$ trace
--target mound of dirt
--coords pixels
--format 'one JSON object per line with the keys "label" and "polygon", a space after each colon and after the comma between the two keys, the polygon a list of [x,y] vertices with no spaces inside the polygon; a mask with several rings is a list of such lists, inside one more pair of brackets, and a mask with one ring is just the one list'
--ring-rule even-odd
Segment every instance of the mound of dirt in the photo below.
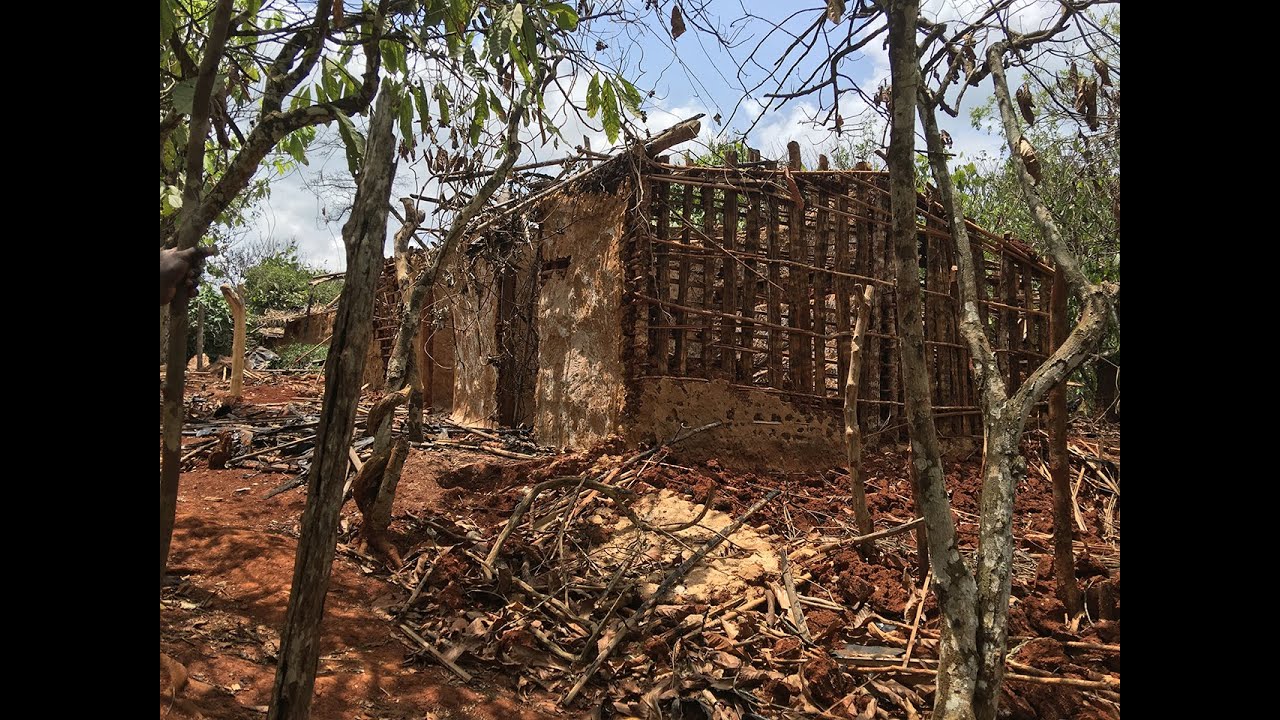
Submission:
{"label": "mound of dirt", "polygon": [[[749,585],[756,585],[777,577],[780,571],[780,561],[771,540],[745,524],[730,536],[726,542],[695,568],[672,591],[669,601],[674,604],[714,603],[741,596]],[[625,563],[638,550],[640,559],[659,560],[672,567],[681,563],[713,536],[733,523],[733,516],[708,508],[699,522],[694,526],[665,535],[637,527],[625,516],[608,532],[612,536],[591,553],[593,560],[609,570]],[[646,523],[660,529],[688,524],[698,518],[705,506],[697,505],[666,489],[639,497],[631,509]],[[641,596],[647,599],[657,590],[657,582],[640,587]]]}

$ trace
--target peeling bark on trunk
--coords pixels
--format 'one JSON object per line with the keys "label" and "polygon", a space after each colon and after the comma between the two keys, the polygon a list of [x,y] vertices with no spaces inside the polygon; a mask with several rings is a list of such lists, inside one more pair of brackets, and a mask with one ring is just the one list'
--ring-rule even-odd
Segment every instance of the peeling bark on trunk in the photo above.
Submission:
{"label": "peeling bark on trunk", "polygon": [[929,552],[936,576],[935,589],[944,618],[935,704],[935,717],[966,720],[973,717],[972,704],[977,661],[974,579],[959,554],[954,523],[945,488],[938,439],[933,418],[924,345],[916,215],[917,199],[914,184],[914,122],[919,76],[915,31],[918,15],[917,0],[886,3],[889,27],[889,51],[893,92],[891,138],[887,155],[890,174],[891,223],[896,275],[896,304],[901,370],[913,465],[919,477],[918,505],[925,519]]}
{"label": "peeling bark on trunk", "polygon": [[165,365],[167,360],[168,350],[169,305],[160,306],[159,332],[160,340],[160,351],[159,365]]}
{"label": "peeling bark on trunk", "polygon": [[385,89],[371,118],[363,171],[360,177],[351,217],[343,229],[348,267],[334,326],[331,349],[326,359],[324,399],[308,486],[307,504],[303,514],[289,603],[281,638],[278,666],[267,720],[304,720],[308,718],[319,654],[321,621],[334,555],[348,459],[365,361],[365,353],[371,339],[375,289],[382,266],[390,190],[395,168],[395,144],[391,130],[398,111],[391,92]]}

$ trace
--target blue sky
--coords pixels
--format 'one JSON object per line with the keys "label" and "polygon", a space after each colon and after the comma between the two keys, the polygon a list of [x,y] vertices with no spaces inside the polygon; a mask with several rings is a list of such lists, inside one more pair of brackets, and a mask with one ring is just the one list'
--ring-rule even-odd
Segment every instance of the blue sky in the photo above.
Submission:
{"label": "blue sky", "polygon": [[[838,140],[831,127],[815,127],[812,120],[821,108],[813,96],[763,110],[764,94],[777,86],[768,82],[755,96],[744,96],[742,85],[752,86],[765,76],[762,68],[749,66],[741,79],[736,67],[759,42],[759,65],[770,66],[792,39],[786,32],[768,29],[806,5],[758,0],[724,0],[711,5],[720,16],[716,30],[738,45],[729,53],[687,21],[688,30],[673,42],[667,30],[671,2],[663,2],[660,15],[648,12],[646,30],[638,33],[634,27],[595,27],[609,47],[597,59],[606,66],[622,66],[642,91],[654,90],[654,96],[642,105],[649,117],[642,125],[654,133],[697,113],[705,113],[700,138],[676,149],[697,152],[713,139],[726,139],[747,132],[748,145],[760,149],[766,158],[784,157],[787,141],[799,141],[806,164],[814,164],[820,152],[830,153]],[[315,183],[319,173],[349,180],[343,153],[312,153],[310,165],[272,183],[272,193],[248,237],[270,237],[282,242],[295,238],[306,261],[329,271],[341,271],[345,265],[340,224],[325,221],[325,214],[333,214],[332,200],[321,199],[306,185]],[[1002,138],[973,129],[968,110],[991,97],[987,83],[969,91],[957,119],[940,114],[940,124],[953,136],[956,151],[966,157],[1000,152]],[[845,60],[841,70],[871,95],[890,72],[881,36]],[[952,20],[980,10],[985,4],[975,0],[924,0],[924,16]],[[883,125],[852,92],[841,99],[846,139],[857,116],[869,119],[867,132],[879,140]],[[609,145],[599,125],[585,124],[571,113],[560,127],[572,145],[589,135],[592,149],[605,149]],[[1016,12],[1013,25],[1026,29],[1039,26],[1051,18],[1057,3],[1028,0]],[[392,198],[418,191],[419,179],[430,175],[424,167],[401,164]],[[527,143],[522,161],[561,158],[572,150],[539,146],[536,141]],[[811,9],[792,16],[785,27],[797,32],[813,23],[819,11],[814,1]],[[580,101],[584,98],[588,77],[578,76],[570,93]],[[813,67],[813,59],[801,66],[805,72]],[[712,121],[716,114],[722,115],[723,126]],[[745,19],[749,13],[763,19]],[[548,107],[558,99],[548,97]],[[830,95],[821,99],[829,106]]]}

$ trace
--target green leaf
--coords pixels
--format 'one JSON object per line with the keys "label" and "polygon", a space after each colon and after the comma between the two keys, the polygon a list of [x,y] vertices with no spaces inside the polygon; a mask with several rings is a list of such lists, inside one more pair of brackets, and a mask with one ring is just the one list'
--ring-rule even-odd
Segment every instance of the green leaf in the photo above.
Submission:
{"label": "green leaf", "polygon": [[470,144],[474,146],[478,143],[485,124],[488,118],[489,112],[487,101],[487,96],[485,87],[481,86],[476,100],[473,105],[473,117],[469,132],[469,136]]}
{"label": "green leaf", "polygon": [[285,150],[291,157],[299,163],[305,165],[309,165],[306,155],[306,142],[300,133],[292,133],[285,142]]}
{"label": "green leaf", "polygon": [[513,34],[520,34],[524,21],[524,9],[522,3],[516,3],[512,8],[509,21]]}
{"label": "green leaf", "polygon": [[468,44],[464,50],[463,59],[463,66],[471,76],[478,80],[487,80],[487,75],[478,63],[476,56],[472,47]]}
{"label": "green leaf", "polygon": [[458,33],[451,31],[446,34],[446,42],[448,53],[451,58],[456,59],[460,57],[462,52],[462,47]]}
{"label": "green leaf", "polygon": [[448,127],[450,123],[450,114],[448,102],[451,98],[447,89],[442,83],[437,83],[434,92],[438,104],[439,124],[440,127]]}
{"label": "green leaf", "polygon": [[490,108],[495,116],[502,120],[506,121],[506,112],[502,105],[500,98],[496,92],[492,92],[488,94],[489,104]]}
{"label": "green leaf", "polygon": [[424,87],[420,81],[419,84],[412,87],[412,92],[419,118],[422,134],[426,135],[430,120],[430,105]]}
{"label": "green leaf", "polygon": [[337,115],[339,131],[345,146],[349,169],[353,176],[357,176],[363,161],[363,154],[365,143],[365,138],[355,127],[351,120],[345,113],[335,109]]}
{"label": "green leaf", "polygon": [[176,26],[176,20],[170,0],[161,0],[160,5],[160,40],[162,44],[173,32]]}
{"label": "green leaf", "polygon": [[190,115],[192,111],[196,78],[190,78],[177,83],[172,90],[172,100],[174,109],[180,113],[186,115]]}
{"label": "green leaf", "polygon": [[635,86],[622,77],[618,77],[617,80],[621,87],[621,97],[623,104],[630,113],[637,116],[641,115],[640,105],[642,101],[642,96]]}
{"label": "green leaf", "polygon": [[403,139],[409,146],[412,151],[416,146],[416,136],[413,130],[414,104],[411,98],[406,94],[400,98],[400,114],[399,118],[401,134]]}
{"label": "green leaf", "polygon": [[606,82],[603,87],[601,105],[604,129],[608,139],[611,144],[616,142],[621,130],[621,120],[618,110],[618,103],[612,82]]}
{"label": "green leaf", "polygon": [[588,117],[594,118],[600,106],[600,82],[598,74],[594,74],[588,88],[586,100],[586,106]]}
{"label": "green leaf", "polygon": [[547,9],[560,29],[571,32],[576,30],[579,20],[578,14],[568,5],[564,3],[552,3]]}
{"label": "green leaf", "polygon": [[538,57],[537,38],[537,34],[534,27],[534,22],[530,21],[525,23],[521,34],[522,50],[522,56],[527,57]]}
{"label": "green leaf", "polygon": [[171,215],[183,206],[182,192],[177,186],[163,185],[161,193],[161,203],[162,215]]}
{"label": "green leaf", "polygon": [[321,83],[326,96],[331,100],[338,100],[341,96],[337,79],[338,67],[326,57],[322,65],[321,78]]}
{"label": "green leaf", "polygon": [[382,56],[383,65],[388,72],[392,74],[401,72],[401,68],[397,54],[397,50],[402,48],[399,44],[391,41],[380,41],[380,49]]}
{"label": "green leaf", "polygon": [[508,50],[513,60],[515,65],[519,71],[526,87],[530,87],[534,85],[533,79],[528,66],[528,62],[524,55],[517,46],[514,39],[509,43]]}
{"label": "green leaf", "polygon": [[[501,64],[501,56],[507,45],[506,38],[510,36],[510,25],[503,20],[495,19],[494,24],[488,29],[486,47],[489,62],[495,66]],[[506,14],[500,10],[497,14],[497,19],[502,17]]]}

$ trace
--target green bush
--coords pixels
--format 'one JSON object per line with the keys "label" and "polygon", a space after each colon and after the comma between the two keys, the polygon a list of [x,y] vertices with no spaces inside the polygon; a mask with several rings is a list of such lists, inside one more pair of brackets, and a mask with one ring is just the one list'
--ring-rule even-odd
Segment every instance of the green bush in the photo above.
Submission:
{"label": "green bush", "polygon": [[297,311],[306,307],[310,289],[311,270],[298,259],[295,248],[290,248],[278,255],[265,258],[245,272],[244,281],[246,307],[252,315],[259,316],[269,310]]}
{"label": "green bush", "polygon": [[299,258],[296,243],[291,241],[285,248],[261,259],[245,270],[243,282],[246,307],[251,318],[260,317],[268,311],[300,312],[309,306],[315,309],[323,308],[340,294],[343,284],[341,280],[333,280],[315,285],[311,284],[311,279],[322,271],[305,263]]}

